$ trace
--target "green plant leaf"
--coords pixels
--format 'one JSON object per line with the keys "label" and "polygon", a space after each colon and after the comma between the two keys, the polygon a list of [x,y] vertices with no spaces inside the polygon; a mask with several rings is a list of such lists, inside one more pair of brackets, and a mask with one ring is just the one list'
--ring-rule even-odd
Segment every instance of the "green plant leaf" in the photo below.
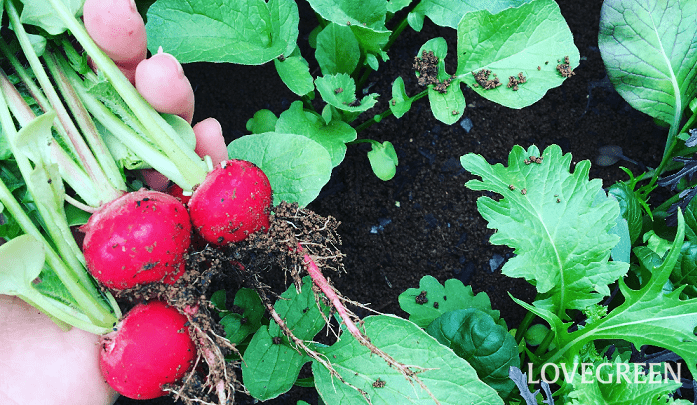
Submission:
{"label": "green plant leaf", "polygon": [[313,78],[309,71],[309,63],[304,59],[300,53],[299,48],[296,48],[290,56],[285,56],[282,61],[281,58],[274,58],[274,64],[279,76],[289,89],[296,94],[300,96],[306,95],[314,90],[314,85]]}
{"label": "green plant leaf", "polygon": [[[651,378],[640,371],[631,363],[623,363],[618,359],[609,366],[605,365],[598,370],[596,365],[587,372],[594,377],[583,381],[583,377],[579,374],[574,376],[573,389],[568,395],[570,405],[602,404],[611,405],[655,405],[664,404],[689,405],[693,403],[686,400],[669,398],[682,384],[677,381]],[[629,371],[623,375],[624,379],[619,377],[617,370]]]}
{"label": "green plant leaf", "polygon": [[246,125],[246,129],[254,134],[259,134],[274,131],[276,123],[278,119],[275,114],[271,111],[267,109],[261,109],[256,112],[252,118],[247,121]]}
{"label": "green plant leaf", "polygon": [[[485,10],[466,14],[459,23],[457,35],[458,39],[457,50],[458,60],[457,75],[476,92],[485,98],[510,108],[522,108],[528,106],[541,99],[549,89],[559,86],[565,78],[557,69],[557,65],[563,65],[565,57],[569,57],[569,70],[578,67],[580,57],[579,52],[574,44],[572,34],[557,5],[554,0],[535,0],[515,8],[508,8],[495,15]],[[497,87],[488,89],[476,80],[474,75],[484,71],[491,71],[490,81],[496,74],[501,84]],[[525,78],[525,82],[518,84],[518,91],[508,85],[510,78],[519,79],[519,73]]]}
{"label": "green plant leaf", "polygon": [[305,111],[301,101],[294,101],[291,105],[289,109],[283,112],[276,123],[275,131],[281,133],[286,133],[302,135],[314,140],[325,148],[331,157],[331,162],[334,167],[338,165],[343,161],[346,151],[346,143],[355,140],[357,136],[356,130],[344,121],[332,119],[327,125],[323,116],[311,111]]}
{"label": "green plant leaf", "polygon": [[[491,244],[510,246],[515,249],[516,256],[507,261],[502,270],[503,274],[513,277],[523,277],[534,285],[542,296],[534,305],[556,313],[566,320],[566,309],[583,309],[610,294],[608,286],[628,271],[628,263],[608,261],[610,252],[619,239],[608,232],[619,214],[619,204],[613,199],[605,198],[602,203],[594,204],[595,199],[602,187],[600,179],[588,180],[590,161],[580,161],[572,174],[569,169],[572,158],[570,154],[563,155],[560,146],[550,145],[540,157],[538,148],[532,145],[527,151],[518,145],[514,147],[508,158],[508,168],[501,164],[491,165],[481,156],[473,154],[464,155],[460,160],[464,168],[483,180],[470,180],[465,186],[473,190],[490,190],[503,196],[498,202],[486,196],[476,200],[479,211],[488,222],[488,227],[498,230],[490,239]],[[538,163],[534,160],[539,157],[543,159]]]}
{"label": "green plant leaf", "polygon": [[380,55],[383,60],[387,60],[387,56],[382,49],[388,41],[391,32],[385,26],[388,4],[383,0],[363,0],[359,2],[352,0],[308,0],[311,6],[323,18],[339,25],[349,26],[364,51],[373,54]]}
{"label": "green plant leaf", "polygon": [[347,74],[343,73],[334,75],[326,75],[315,79],[315,84],[324,101],[340,110],[352,112],[362,112],[371,108],[376,104],[378,95],[375,92],[365,96],[359,101],[356,97],[356,88],[354,79]]}
{"label": "green plant leaf", "polygon": [[358,41],[349,26],[330,23],[317,36],[317,47],[315,56],[320,66],[323,75],[327,75],[341,73],[351,74],[356,69],[360,56],[360,49]]}
{"label": "green plant leaf", "polygon": [[291,55],[296,46],[299,18],[297,4],[291,0],[244,0],[230,2],[219,2],[176,0],[158,0],[148,9],[146,26],[149,48],[154,54],[161,45],[165,52],[171,53],[182,63],[205,61],[212,62],[226,62],[250,65],[261,65],[281,55]]}
{"label": "green plant leaf", "polygon": [[461,118],[466,106],[464,96],[460,88],[460,80],[448,81],[453,78],[445,70],[445,65],[444,61],[447,54],[447,44],[444,38],[438,37],[426,42],[419,50],[417,56],[421,57],[424,51],[429,52],[431,50],[438,59],[437,67],[438,71],[437,75],[440,82],[445,82],[449,83],[444,92],[437,91],[433,84],[428,84],[428,94],[430,106],[435,118],[444,123],[450,125],[456,122]]}
{"label": "green plant leaf", "polygon": [[263,326],[256,332],[243,356],[244,360],[241,365],[243,382],[250,395],[259,400],[267,400],[272,399],[288,391],[292,386],[303,364],[307,361],[302,354],[287,344],[281,343],[274,343],[274,338],[280,338],[280,336],[270,334],[268,327]]}
{"label": "green plant leaf", "polygon": [[492,309],[490,300],[487,294],[483,292],[474,295],[471,285],[466,286],[458,279],[447,279],[443,285],[433,276],[427,275],[421,278],[418,288],[410,288],[399,295],[398,300],[401,309],[409,314],[409,320],[423,328],[427,327],[434,320],[447,312],[469,308],[477,308],[489,314],[497,323],[501,321],[499,311]]}
{"label": "green plant leaf", "polygon": [[7,295],[16,295],[22,297],[30,296],[36,294],[32,286],[32,282],[39,276],[44,265],[45,259],[45,253],[43,244],[31,235],[23,234],[1,245],[0,246],[0,262],[4,264],[0,268],[0,293]]}
{"label": "green plant leaf", "polygon": [[396,167],[398,164],[398,158],[392,142],[386,141],[381,144],[377,142],[371,142],[372,148],[367,154],[371,167],[375,175],[383,181],[387,181],[392,179],[396,173]]}
{"label": "green plant leaf", "polygon": [[274,206],[282,201],[298,202],[300,206],[305,206],[317,197],[321,189],[329,180],[332,170],[331,157],[325,148],[306,136],[271,132],[267,133],[243,136],[231,142],[228,146],[228,158],[234,158],[248,160],[261,168],[269,179],[274,195]]}
{"label": "green plant leaf", "polygon": [[392,98],[390,102],[389,106],[394,116],[399,119],[407,112],[411,109],[412,99],[406,93],[404,81],[400,75],[393,83],[392,88]]}
{"label": "green plant leaf", "polygon": [[509,378],[509,367],[520,367],[520,359],[518,355],[518,347],[514,337],[509,332],[507,328],[496,323],[495,319],[485,312],[475,308],[466,308],[447,312],[437,318],[426,328],[426,332],[447,347],[451,348],[458,356],[466,360],[477,372],[479,378],[497,391],[502,398],[507,398],[515,386],[514,382]]}
{"label": "green plant leaf", "polygon": [[[56,14],[51,6],[44,1],[40,0],[21,0],[24,5],[20,18],[21,22],[27,24],[34,25],[42,28],[51,35],[58,35],[66,30],[66,26]],[[63,2],[73,15],[81,15],[82,11],[82,5],[85,0],[63,0]],[[0,11],[0,17],[3,15]]]}
{"label": "green plant leaf", "polygon": [[387,3],[387,11],[391,13],[395,13],[411,4],[412,0],[388,0]]}
{"label": "green plant leaf", "polygon": [[668,292],[663,289],[680,256],[680,248],[684,241],[684,219],[679,211],[678,218],[677,236],[671,245],[670,250],[659,266],[651,266],[651,278],[639,290],[632,290],[625,284],[623,279],[619,279],[620,291],[624,298],[624,302],[602,318],[572,333],[567,332],[570,323],[563,324],[556,315],[546,310],[532,306],[514,298],[519,304],[547,321],[555,331],[555,343],[560,352],[547,361],[555,361],[563,355],[572,353],[590,341],[601,339],[625,340],[637,347],[652,345],[670,350],[684,359],[692,375],[697,374],[697,339],[694,332],[697,325],[697,299],[680,300],[681,288]]}
{"label": "green plant leaf", "polygon": [[642,208],[638,198],[630,186],[623,182],[619,182],[609,187],[608,194],[616,198],[619,203],[621,216],[627,220],[631,243],[634,243],[638,238],[642,232],[643,222]]}
{"label": "green plant leaf", "polygon": [[225,329],[226,338],[234,344],[242,342],[248,335],[257,331],[261,326],[261,320],[265,311],[260,298],[256,291],[248,288],[241,288],[235,295],[234,302],[235,308],[221,319],[220,323]]}
{"label": "green plant leaf", "polygon": [[515,7],[532,0],[429,0],[422,0],[410,13],[407,20],[414,30],[420,31],[423,24],[424,17],[427,16],[437,25],[456,29],[458,24],[464,15],[471,12],[482,10],[487,10],[492,14],[496,14],[507,8]]}
{"label": "green plant leaf", "polygon": [[664,0],[650,0],[643,2],[616,0],[604,1],[601,13],[599,39],[599,47],[609,77],[618,93],[634,108],[677,127],[680,123],[682,112],[697,93],[697,36],[694,32],[697,28],[697,3],[690,1]]}
{"label": "green plant leaf", "polygon": [[[382,315],[364,318],[365,333],[375,345],[401,363],[410,365],[412,370],[416,371],[420,367],[426,370],[416,374],[441,405],[461,405],[464,397],[468,403],[485,404],[504,404],[496,391],[478,379],[476,372],[466,361],[455,355],[453,351],[440,344],[411,322],[395,317]],[[348,337],[327,348],[317,348],[321,353],[331,360],[332,365],[342,378],[356,389],[344,384],[332,375],[321,365],[315,361],[312,366],[316,387],[325,404],[352,405],[365,404],[366,400],[357,389],[363,391],[373,405],[389,405],[414,403],[423,404],[431,404],[435,403],[424,389],[417,383],[408,381],[404,376],[353,338]]]}
{"label": "green plant leaf", "polygon": [[[290,389],[297,378],[301,367],[310,359],[297,349],[290,346],[287,339],[276,323],[272,322],[268,327],[263,326],[256,332],[244,354],[244,360],[241,365],[244,385],[255,399],[265,400],[274,398]],[[324,317],[320,311],[312,289],[312,281],[310,276],[303,277],[302,292],[296,291],[296,287],[292,285],[284,292],[273,307],[298,339],[312,339],[325,325]],[[329,312],[327,307],[323,307],[325,317]]]}

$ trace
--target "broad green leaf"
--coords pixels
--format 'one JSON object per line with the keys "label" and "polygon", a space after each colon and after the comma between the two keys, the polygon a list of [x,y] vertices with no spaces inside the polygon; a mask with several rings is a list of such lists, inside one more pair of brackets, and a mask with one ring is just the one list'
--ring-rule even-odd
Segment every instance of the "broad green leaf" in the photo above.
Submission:
{"label": "broad green leaf", "polygon": [[354,79],[347,74],[343,73],[341,74],[320,76],[315,80],[315,84],[324,101],[340,110],[352,112],[363,112],[373,107],[376,103],[377,93],[372,93],[365,96],[359,101],[356,97],[356,88]]}
{"label": "broad green leaf", "polygon": [[456,29],[459,22],[466,13],[482,10],[487,10],[492,14],[496,14],[504,9],[512,7],[516,7],[532,0],[423,0],[410,12],[408,20],[411,27],[416,31],[420,31],[423,25],[424,16],[428,16],[436,25]]}
{"label": "broad green leaf", "polygon": [[[58,17],[49,3],[43,0],[21,0],[24,5],[19,19],[23,23],[37,26],[43,29],[51,35],[58,35],[65,31],[66,27],[60,18]],[[73,15],[80,16],[82,13],[82,5],[85,0],[63,0],[63,2]],[[1,11],[0,16],[2,16]]]}
{"label": "broad green leaf", "polygon": [[241,137],[231,142],[228,146],[228,158],[234,158],[248,160],[261,168],[269,179],[274,195],[274,206],[282,201],[298,202],[300,206],[305,206],[317,197],[321,189],[329,180],[332,170],[331,157],[324,147],[307,137],[300,135],[269,132],[263,134],[249,135]]}
{"label": "broad green leaf", "polygon": [[387,2],[383,0],[364,0],[360,1],[350,0],[310,0],[309,3],[316,12],[325,19],[339,25],[349,26],[363,49],[368,53],[380,55],[383,60],[387,60],[387,55],[381,50],[388,41],[391,32],[385,26],[387,10]]}
{"label": "broad green leaf", "polygon": [[[669,380],[662,380],[658,375],[646,376],[631,363],[622,362],[618,359],[611,363],[604,363],[599,369],[597,364],[589,368],[584,379],[579,373],[575,375],[572,384],[573,389],[568,395],[570,405],[602,404],[611,405],[649,405],[670,404],[691,405],[691,401],[683,400],[673,400],[668,397],[681,387],[681,382]],[[649,372],[658,372],[659,368],[655,368]],[[617,373],[624,370],[624,375]],[[659,372],[663,372],[662,366]]]}
{"label": "broad green leaf", "polygon": [[235,308],[221,319],[220,323],[225,328],[225,337],[234,344],[242,342],[248,335],[257,331],[261,326],[261,320],[265,311],[260,298],[256,291],[248,288],[241,288],[235,295],[234,302]]}
{"label": "broad green leaf", "polygon": [[360,56],[360,48],[355,36],[349,26],[330,23],[317,35],[317,48],[315,56],[320,66],[323,75],[328,75],[340,73],[351,74],[356,69]]}
{"label": "broad green leaf", "polygon": [[30,160],[35,163],[42,162],[47,163],[51,161],[49,154],[49,146],[53,139],[51,130],[56,114],[52,109],[50,111],[35,118],[26,125],[20,129],[15,138],[15,143],[18,150]]}
{"label": "broad green leaf", "polygon": [[625,340],[638,347],[645,345],[656,346],[670,350],[684,359],[692,375],[697,375],[697,340],[694,331],[697,326],[697,299],[681,300],[680,296],[682,288],[678,288],[671,292],[665,292],[664,287],[680,255],[680,247],[684,241],[684,219],[679,213],[677,235],[661,265],[651,269],[652,277],[639,290],[632,290],[620,279],[620,291],[624,298],[624,302],[610,312],[607,316],[572,333],[566,332],[571,323],[564,324],[555,314],[540,308],[534,307],[514,298],[519,304],[547,321],[555,331],[555,343],[558,348],[566,349],[569,353],[591,341],[601,339]]}
{"label": "broad green leaf", "polygon": [[284,58],[274,58],[274,64],[279,76],[289,89],[297,95],[302,96],[311,92],[314,90],[313,78],[309,71],[309,63],[304,59],[300,53],[299,48],[296,48],[291,55]]}
{"label": "broad green leaf", "polygon": [[327,125],[321,116],[314,112],[304,110],[302,101],[296,101],[291,104],[290,108],[282,113],[276,123],[275,131],[279,133],[288,133],[306,136],[315,141],[324,147],[330,155],[332,164],[334,167],[338,165],[343,161],[346,151],[346,143],[355,140],[357,136],[356,130],[345,122],[338,120],[331,120]]}
{"label": "broad green leaf", "polygon": [[0,262],[3,264],[0,267],[0,294],[15,295],[22,297],[35,294],[32,283],[40,274],[45,262],[45,256],[44,245],[33,236],[25,234],[17,237],[1,245],[0,246]]}
{"label": "broad green leaf", "polygon": [[393,83],[392,88],[392,98],[390,102],[389,106],[394,116],[399,119],[411,108],[412,100],[406,93],[404,82],[400,75]]}
{"label": "broad green leaf", "polygon": [[[411,322],[395,317],[382,315],[364,318],[365,333],[376,346],[402,364],[408,364],[413,371],[424,369],[416,375],[441,405],[462,405],[465,398],[465,403],[482,404],[504,404],[495,390],[479,380],[474,369],[466,362]],[[316,387],[324,403],[336,405],[352,405],[365,404],[366,400],[357,389],[362,390],[373,405],[417,404],[435,404],[434,400],[418,383],[410,381],[367,348],[351,337],[346,337],[330,347],[317,349],[329,359],[333,367],[351,387],[341,382],[315,361],[312,366]]]}
{"label": "broad green leaf", "polygon": [[254,134],[259,134],[274,131],[275,126],[278,119],[275,114],[271,111],[267,109],[261,109],[256,112],[252,118],[247,121],[246,125],[246,129]]}
{"label": "broad green leaf", "polygon": [[[310,359],[297,349],[290,346],[287,339],[276,323],[272,322],[268,327],[263,326],[256,332],[243,356],[242,369],[243,381],[252,396],[260,400],[264,400],[274,398],[290,389],[297,378],[302,365]],[[297,338],[310,341],[325,325],[324,317],[320,311],[312,289],[312,280],[308,277],[304,277],[301,292],[296,291],[296,287],[292,284],[284,293],[274,306],[278,314]],[[325,317],[329,312],[327,307],[323,307]]]}
{"label": "broad green leaf", "polygon": [[392,179],[396,173],[396,167],[398,164],[398,158],[392,142],[386,141],[381,144],[377,142],[372,142],[372,149],[367,154],[372,169],[374,174],[383,181],[387,181]]}
{"label": "broad green leaf", "polygon": [[628,271],[628,263],[608,261],[610,252],[619,238],[608,233],[619,214],[618,202],[607,197],[603,203],[593,204],[602,187],[601,179],[588,180],[589,161],[580,161],[572,174],[569,168],[572,158],[570,154],[563,155],[560,146],[550,145],[541,156],[537,147],[531,146],[527,151],[516,145],[508,157],[508,168],[501,164],[491,165],[480,155],[469,154],[462,157],[461,162],[464,168],[483,180],[470,180],[465,186],[473,190],[488,190],[502,195],[498,202],[488,197],[480,197],[477,201],[479,212],[488,222],[488,228],[498,229],[489,240],[492,244],[509,246],[515,249],[516,256],[507,261],[502,270],[505,275],[524,278],[535,285],[542,299],[535,302],[535,306],[551,311],[566,320],[566,309],[583,309],[610,294],[608,286]]}
{"label": "broad green leaf", "polygon": [[[299,292],[293,284],[281,295],[281,298],[274,306],[279,315],[286,323],[288,327],[298,339],[307,340],[311,340],[326,325],[325,318],[329,313],[328,308],[322,304],[322,312],[320,312],[317,301],[313,292],[313,280],[308,276],[303,278],[302,290]],[[271,334],[275,336],[282,333],[279,326],[275,322],[270,325],[269,330]]]}
{"label": "broad green leaf", "polygon": [[413,0],[388,0],[387,3],[387,11],[391,13],[395,13],[400,10],[408,6],[412,1]]}
{"label": "broad green leaf", "polygon": [[205,61],[212,62],[226,62],[250,65],[261,65],[281,55],[291,55],[296,46],[299,18],[297,4],[292,0],[247,0],[217,2],[177,0],[158,0],[148,9],[146,26],[149,48],[154,54],[160,45],[165,52],[171,53],[182,63]]}
{"label": "broad green leaf", "polygon": [[628,1],[624,0],[608,0],[603,3],[600,22],[599,47],[609,77],[619,94],[636,109],[677,127],[683,110],[697,93],[697,34],[697,3],[693,1],[665,0]]}
{"label": "broad green leaf", "polygon": [[448,125],[455,123],[461,118],[466,106],[464,96],[460,88],[460,80],[452,80],[451,75],[445,72],[445,65],[444,61],[447,54],[447,44],[444,38],[438,37],[426,42],[419,50],[417,56],[421,57],[424,51],[427,52],[432,51],[438,59],[438,80],[442,83],[449,83],[443,92],[437,91],[435,85],[431,84],[428,87],[428,94],[430,107],[436,119]]}
{"label": "broad green leaf", "polygon": [[263,326],[256,332],[243,355],[244,360],[241,365],[243,382],[250,395],[259,400],[266,400],[274,398],[288,391],[297,377],[303,364],[307,361],[302,354],[287,344],[281,343],[274,343],[274,338],[280,338],[280,335],[270,335],[268,327]]}
{"label": "broad green leaf", "polygon": [[642,209],[637,196],[631,188],[625,182],[617,182],[609,188],[608,193],[618,200],[619,203],[621,216],[627,220],[630,235],[630,239],[632,243],[637,240],[641,233],[643,224]]}
{"label": "broad green leaf", "polygon": [[[535,0],[519,7],[506,9],[494,15],[485,10],[469,13],[463,17],[458,26],[458,60],[457,75],[476,92],[485,98],[510,108],[522,108],[530,105],[542,98],[549,89],[560,86],[565,78],[557,69],[557,65],[563,65],[566,57],[569,57],[569,69],[578,67],[580,57],[569,28],[554,0]],[[498,87],[487,89],[475,80],[475,74],[490,70],[489,80],[494,80],[494,74],[501,83]],[[518,90],[508,86],[510,78],[519,80],[519,73],[526,81],[518,85]]]}
{"label": "broad green leaf", "polygon": [[520,361],[517,344],[514,337],[509,332],[507,328],[496,323],[495,319],[485,312],[475,308],[466,308],[447,312],[437,318],[425,329],[427,333],[435,338],[442,344],[450,348],[460,357],[466,360],[477,372],[479,378],[497,391],[501,397],[506,398],[516,385],[509,377],[509,367],[520,367]]}
{"label": "broad green leaf", "polygon": [[490,300],[487,294],[483,292],[474,295],[471,285],[466,286],[458,279],[449,279],[443,284],[429,274],[421,278],[418,288],[410,288],[399,295],[398,299],[401,309],[409,314],[409,320],[423,328],[427,327],[432,321],[449,311],[471,308],[477,308],[487,313],[498,323],[500,319],[499,311],[492,309]]}

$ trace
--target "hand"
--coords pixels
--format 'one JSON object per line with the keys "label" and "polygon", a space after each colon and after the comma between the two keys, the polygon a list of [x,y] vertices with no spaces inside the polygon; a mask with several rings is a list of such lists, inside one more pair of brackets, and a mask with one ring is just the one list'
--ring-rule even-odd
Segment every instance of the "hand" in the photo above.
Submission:
{"label": "hand", "polygon": [[[87,31],[101,49],[112,59],[125,75],[135,86],[144,99],[159,112],[178,115],[191,124],[193,118],[195,102],[193,89],[181,65],[175,57],[165,52],[160,48],[158,52],[147,59],[147,43],[144,23],[133,0],[86,0],[83,7],[83,17]],[[202,157],[207,154],[211,157],[214,166],[227,158],[227,152],[221,126],[214,118],[208,118],[193,127],[197,142],[196,151]],[[154,170],[144,170],[143,175],[150,188],[160,191],[165,191],[169,180]]]}
{"label": "hand", "polygon": [[105,383],[99,369],[98,358],[99,353],[98,336],[75,328],[65,332],[38,310],[16,297],[0,295],[0,368],[0,403],[4,405],[112,405],[119,395]]}

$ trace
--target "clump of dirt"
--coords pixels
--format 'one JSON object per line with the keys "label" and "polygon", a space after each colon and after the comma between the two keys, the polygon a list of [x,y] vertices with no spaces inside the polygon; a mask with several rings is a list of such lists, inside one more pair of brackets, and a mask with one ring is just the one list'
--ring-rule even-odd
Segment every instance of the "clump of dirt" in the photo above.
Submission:
{"label": "clump of dirt", "polygon": [[488,69],[482,69],[476,73],[472,71],[472,75],[473,75],[477,83],[475,87],[481,86],[485,90],[493,89],[501,85],[502,85],[496,74],[493,74],[493,79],[489,79],[489,76],[493,73]]}
{"label": "clump of dirt", "polygon": [[[575,73],[571,67],[570,66],[569,57],[565,55],[563,62],[564,63],[559,63],[556,67],[557,70],[563,77],[568,78],[575,75]],[[562,61],[557,61],[560,62]]]}
{"label": "clump of dirt", "polygon": [[430,84],[434,84],[434,90],[440,93],[446,93],[448,88],[455,76],[454,75],[443,81],[438,78],[438,60],[433,51],[424,51],[422,53],[422,57],[415,57],[414,60],[413,67],[418,74],[418,84],[421,86],[426,86]]}

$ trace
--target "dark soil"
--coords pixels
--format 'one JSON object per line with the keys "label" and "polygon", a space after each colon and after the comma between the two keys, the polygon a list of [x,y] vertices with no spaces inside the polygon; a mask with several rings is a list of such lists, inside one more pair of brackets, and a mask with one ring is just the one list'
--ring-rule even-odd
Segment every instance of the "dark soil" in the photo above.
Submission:
{"label": "dark soil", "polygon": [[[601,1],[558,0],[561,10],[569,25],[581,55],[581,64],[562,86],[551,90],[538,103],[520,110],[509,109],[490,102],[471,91],[464,90],[468,106],[461,121],[449,127],[434,119],[425,99],[418,102],[399,120],[391,117],[359,134],[360,138],[392,142],[400,159],[394,180],[382,183],[371,171],[364,146],[352,146],[319,197],[309,207],[324,216],[332,216],[339,220],[347,275],[330,275],[336,288],[349,298],[370,305],[374,310],[405,316],[398,306],[397,296],[407,288],[417,286],[422,275],[431,275],[442,281],[455,277],[472,286],[474,291],[487,293],[510,327],[516,327],[525,312],[509,298],[509,294],[529,302],[534,299],[534,289],[526,281],[503,276],[500,270],[503,262],[513,254],[507,247],[490,245],[488,239],[492,232],[477,211],[475,202],[481,193],[467,190],[463,183],[472,178],[459,164],[459,157],[468,153],[482,154],[490,163],[505,162],[512,147],[517,144],[526,148],[533,143],[542,149],[551,144],[559,144],[564,152],[572,153],[574,162],[596,159],[599,147],[610,144],[621,146],[625,155],[646,165],[655,167],[660,160],[667,131],[654,125],[651,118],[634,110],[612,88],[607,81],[597,42]],[[261,66],[243,66],[224,64],[192,64],[184,67],[198,95],[195,122],[211,116],[220,120],[228,141],[246,134],[245,123],[258,109],[269,109],[278,115],[297,99],[279,79],[271,63]],[[413,71],[413,63],[421,44],[439,35],[447,40],[451,54],[446,59],[446,71],[455,72],[456,30],[438,27],[427,20],[420,34],[407,28],[389,52],[390,60],[370,76],[370,92],[381,93],[380,102],[368,115],[384,111],[391,96],[391,82],[400,75],[404,79],[408,95],[421,91]],[[589,175],[602,179],[605,187],[628,176],[616,165],[609,167],[594,165]],[[316,395],[312,389],[296,389],[268,404],[295,404],[299,398],[316,405]],[[311,27],[301,27],[299,43],[305,43]],[[635,173],[641,172],[637,165],[622,163]],[[172,400],[164,399],[144,403],[171,404]],[[471,130],[465,130],[460,123],[471,120]],[[303,54],[307,59],[312,52],[303,49]],[[118,404],[136,403],[123,399]]]}

